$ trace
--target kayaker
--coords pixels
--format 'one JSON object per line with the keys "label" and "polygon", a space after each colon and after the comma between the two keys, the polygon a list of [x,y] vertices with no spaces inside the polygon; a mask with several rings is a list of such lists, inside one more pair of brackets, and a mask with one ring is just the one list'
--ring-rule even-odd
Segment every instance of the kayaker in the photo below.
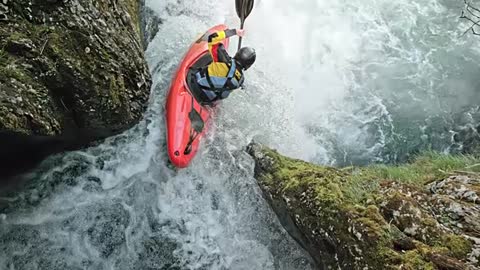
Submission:
{"label": "kayaker", "polygon": [[215,101],[227,98],[233,90],[240,88],[244,82],[244,71],[252,66],[256,59],[256,53],[254,49],[250,47],[244,47],[239,50],[233,58],[227,52],[222,42],[226,39],[235,35],[244,36],[244,30],[230,29],[213,33],[208,36],[208,46],[210,54],[213,60],[210,64],[197,70],[192,79],[198,87],[196,92],[200,92],[198,95],[202,103],[211,103]]}

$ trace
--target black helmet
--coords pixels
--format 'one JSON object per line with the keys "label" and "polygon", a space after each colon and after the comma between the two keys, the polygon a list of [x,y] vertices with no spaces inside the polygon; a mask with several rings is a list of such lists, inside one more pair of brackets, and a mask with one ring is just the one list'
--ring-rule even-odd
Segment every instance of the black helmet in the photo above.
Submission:
{"label": "black helmet", "polygon": [[243,70],[246,70],[252,66],[256,59],[256,53],[254,49],[250,47],[243,47],[238,51],[234,57],[237,63],[241,66]]}

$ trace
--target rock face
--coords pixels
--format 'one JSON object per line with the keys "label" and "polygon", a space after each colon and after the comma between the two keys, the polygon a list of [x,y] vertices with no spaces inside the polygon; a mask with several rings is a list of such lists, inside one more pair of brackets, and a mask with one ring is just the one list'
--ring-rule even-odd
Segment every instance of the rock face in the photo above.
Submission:
{"label": "rock face", "polygon": [[365,199],[356,199],[354,174],[360,173],[350,169],[341,170],[319,166],[281,156],[276,152],[260,145],[252,143],[247,149],[255,161],[255,176],[267,199],[290,234],[312,255],[321,269],[479,269],[480,247],[480,175],[475,173],[451,176],[423,185],[413,185],[388,180],[370,181],[375,186]]}
{"label": "rock face", "polygon": [[78,127],[91,129],[104,128],[115,130],[124,130],[139,120],[146,107],[151,83],[150,75],[143,56],[143,47],[141,41],[138,0],[117,1],[113,0],[1,0],[0,5],[0,129],[14,130],[30,134],[59,134],[64,128],[65,123],[72,123]]}

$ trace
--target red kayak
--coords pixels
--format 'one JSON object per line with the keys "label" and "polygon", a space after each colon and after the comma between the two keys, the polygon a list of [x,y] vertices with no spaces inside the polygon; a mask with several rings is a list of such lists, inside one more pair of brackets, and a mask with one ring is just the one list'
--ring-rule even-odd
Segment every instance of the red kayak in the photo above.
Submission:
{"label": "red kayak", "polygon": [[[200,141],[206,132],[212,111],[211,107],[202,105],[189,85],[189,78],[196,68],[208,65],[212,60],[208,50],[208,46],[207,37],[214,32],[227,29],[227,25],[219,25],[212,28],[192,45],[182,61],[175,75],[170,87],[167,99],[166,114],[167,136],[167,149],[170,160],[175,167],[182,168],[187,167],[198,151]],[[227,39],[223,41],[224,46],[228,49],[229,41]]]}

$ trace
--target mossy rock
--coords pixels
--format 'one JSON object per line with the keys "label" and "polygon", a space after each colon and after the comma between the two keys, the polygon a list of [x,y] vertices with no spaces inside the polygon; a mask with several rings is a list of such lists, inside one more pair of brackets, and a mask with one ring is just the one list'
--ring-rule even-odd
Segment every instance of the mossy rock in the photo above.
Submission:
{"label": "mossy rock", "polygon": [[[352,196],[352,191],[358,188],[358,180],[364,185],[364,179],[359,180],[358,171],[351,168],[343,170],[312,164],[283,156],[274,150],[253,143],[248,146],[247,150],[255,160],[255,176],[265,196],[287,230],[312,256],[319,266],[328,269],[472,269],[476,266],[473,250],[475,248],[466,231],[455,231],[440,222],[440,215],[435,214],[439,194],[432,194],[423,179],[430,178],[430,169],[455,164],[452,168],[456,169],[462,159],[451,158],[439,161],[439,157],[429,154],[432,159],[421,157],[415,165],[415,173],[408,175],[417,175],[421,178],[417,182],[413,179],[407,183],[398,182],[391,179],[382,179],[382,174],[375,175],[370,168],[366,177],[379,182],[360,196]],[[469,157],[464,160],[463,167],[479,161]],[[428,176],[422,176],[420,166],[428,167],[425,171]],[[476,187],[472,184],[471,190]]]}
{"label": "mossy rock", "polygon": [[[0,113],[0,127],[11,130],[37,134],[56,134],[72,124],[82,128],[96,129],[100,128],[120,131],[130,127],[141,119],[149,97],[151,78],[144,58],[139,19],[140,3],[136,0],[129,0],[113,4],[108,0],[90,1],[35,1],[20,0],[7,2],[8,20],[0,22],[0,103],[6,110]],[[17,98],[18,102],[12,102],[11,97]]]}

